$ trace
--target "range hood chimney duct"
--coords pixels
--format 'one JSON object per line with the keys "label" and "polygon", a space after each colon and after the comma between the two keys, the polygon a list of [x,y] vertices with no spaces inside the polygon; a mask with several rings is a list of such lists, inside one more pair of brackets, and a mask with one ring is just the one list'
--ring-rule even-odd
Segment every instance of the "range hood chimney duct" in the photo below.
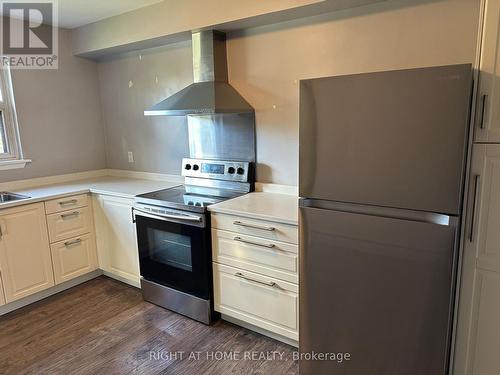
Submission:
{"label": "range hood chimney duct", "polygon": [[194,83],[152,107],[143,113],[147,116],[163,115],[168,116],[205,115],[231,113],[253,113],[254,109],[250,105],[228,82],[226,43],[226,33],[214,30],[192,32],[193,73]]}

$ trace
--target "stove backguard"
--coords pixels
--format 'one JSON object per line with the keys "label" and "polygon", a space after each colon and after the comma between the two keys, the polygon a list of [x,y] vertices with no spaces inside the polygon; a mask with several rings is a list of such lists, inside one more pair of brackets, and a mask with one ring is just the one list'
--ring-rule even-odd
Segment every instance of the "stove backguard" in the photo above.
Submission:
{"label": "stove backguard", "polygon": [[188,123],[190,158],[203,159],[230,160],[252,162],[256,162],[255,117],[254,113],[246,113],[244,114],[224,114],[187,116]]}

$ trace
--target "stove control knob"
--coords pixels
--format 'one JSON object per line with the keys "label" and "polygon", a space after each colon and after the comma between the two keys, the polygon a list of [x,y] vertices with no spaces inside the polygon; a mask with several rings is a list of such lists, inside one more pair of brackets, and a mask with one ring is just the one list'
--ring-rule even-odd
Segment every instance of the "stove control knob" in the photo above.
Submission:
{"label": "stove control knob", "polygon": [[199,170],[199,166],[195,164],[196,165],[192,165],[194,166],[192,167],[194,171],[195,171]]}
{"label": "stove control knob", "polygon": [[202,203],[198,202],[194,205],[199,206],[201,206],[201,204]]}
{"label": "stove control knob", "polygon": [[245,171],[244,169],[240,167],[240,168],[237,169],[237,174],[242,175],[243,175]]}
{"label": "stove control knob", "polygon": [[190,164],[186,164],[185,167],[186,170],[191,170],[191,168],[192,168]]}
{"label": "stove control knob", "polygon": [[194,205],[194,204],[191,200],[190,202],[189,200],[188,205]]}
{"label": "stove control knob", "polygon": [[229,167],[228,169],[228,173],[230,174],[234,174],[235,172],[235,168],[233,167]]}

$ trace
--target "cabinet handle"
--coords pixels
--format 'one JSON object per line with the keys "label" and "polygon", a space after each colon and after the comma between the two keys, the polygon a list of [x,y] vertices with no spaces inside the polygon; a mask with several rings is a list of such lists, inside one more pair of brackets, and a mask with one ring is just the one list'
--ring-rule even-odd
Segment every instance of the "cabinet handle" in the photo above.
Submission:
{"label": "cabinet handle", "polygon": [[471,220],[469,236],[469,242],[473,242],[474,238],[474,234],[475,218],[476,214],[477,196],[480,178],[480,175],[475,175],[474,178],[474,184],[473,203],[471,215]]}
{"label": "cabinet handle", "polygon": [[58,204],[62,206],[66,205],[70,205],[70,204],[72,205],[77,203],[79,201],[76,199],[72,199],[70,200],[58,202],[60,203]]}
{"label": "cabinet handle", "polygon": [[239,272],[238,272],[234,274],[235,276],[243,279],[247,281],[256,283],[267,286],[281,289],[279,285],[277,283],[273,282],[265,282],[251,278],[250,278]]}
{"label": "cabinet handle", "polygon": [[75,216],[77,216],[81,213],[77,211],[74,212],[65,214],[61,214],[60,217],[64,219],[65,218]]}
{"label": "cabinet handle", "polygon": [[234,237],[234,240],[240,242],[244,243],[258,246],[268,248],[274,248],[275,246],[275,244],[264,244],[247,240],[243,239],[240,237]]}
{"label": "cabinet handle", "polygon": [[485,125],[485,116],[487,104],[488,96],[487,94],[483,94],[481,97],[481,105],[480,118],[479,125],[480,129],[484,129]]}
{"label": "cabinet handle", "polygon": [[261,226],[259,225],[241,222],[242,221],[234,221],[233,224],[235,225],[257,229],[268,231],[275,231],[276,229],[277,228],[271,227]]}
{"label": "cabinet handle", "polygon": [[71,241],[68,241],[63,244],[67,247],[68,247],[72,245],[74,245],[82,242],[83,241],[79,238]]}

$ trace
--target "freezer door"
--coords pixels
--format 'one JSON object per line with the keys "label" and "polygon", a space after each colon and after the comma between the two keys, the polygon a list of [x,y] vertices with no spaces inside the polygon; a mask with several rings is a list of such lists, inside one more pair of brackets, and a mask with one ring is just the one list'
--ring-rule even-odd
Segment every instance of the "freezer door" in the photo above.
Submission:
{"label": "freezer door", "polygon": [[445,375],[449,353],[451,312],[453,289],[456,227],[448,225],[313,208],[301,208],[300,267],[300,351],[304,356],[308,353],[349,353],[351,359],[342,361],[300,360],[300,375],[360,375]]}
{"label": "freezer door", "polygon": [[458,215],[460,211],[466,148],[472,78],[470,64],[352,75],[305,80],[300,83],[300,169],[299,188],[301,197],[446,213],[452,215]]}

